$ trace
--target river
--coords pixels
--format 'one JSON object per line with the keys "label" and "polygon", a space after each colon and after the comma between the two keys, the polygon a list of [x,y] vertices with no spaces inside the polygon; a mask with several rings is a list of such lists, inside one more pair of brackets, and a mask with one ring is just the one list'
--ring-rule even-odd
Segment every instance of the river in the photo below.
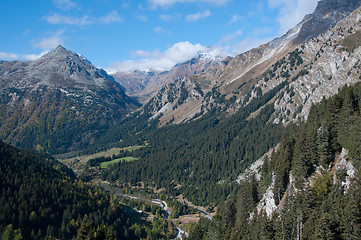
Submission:
{"label": "river", "polygon": [[[166,202],[158,199],[155,199],[151,202],[160,205],[164,211],[166,220],[169,220],[169,216],[170,214],[168,206]],[[183,235],[186,239],[188,237],[188,233],[182,230],[174,224],[172,223],[175,228],[176,226],[178,233],[175,239],[179,239],[183,240]]]}
{"label": "river", "polygon": [[[151,202],[158,205],[162,208],[164,212],[164,216],[166,220],[169,220],[169,216],[170,214],[168,206],[166,202],[158,199],[152,199]],[[188,233],[187,232],[182,230],[173,223],[171,224],[177,229],[178,233],[175,239],[178,239],[183,240],[183,235],[186,239],[188,237]],[[144,200],[146,199],[140,199],[140,198],[128,195],[122,195],[124,196],[131,199]],[[200,211],[201,213],[206,214],[204,213]],[[148,201],[150,200],[145,200]]]}

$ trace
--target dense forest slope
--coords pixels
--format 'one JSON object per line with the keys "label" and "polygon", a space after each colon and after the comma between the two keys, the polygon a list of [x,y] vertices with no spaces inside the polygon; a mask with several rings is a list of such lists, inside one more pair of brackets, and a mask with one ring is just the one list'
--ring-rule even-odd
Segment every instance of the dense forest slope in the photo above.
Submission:
{"label": "dense forest slope", "polygon": [[[112,183],[114,182],[122,186],[126,183],[133,185],[143,183],[147,186],[163,189],[169,194],[176,195],[183,194],[191,201],[196,204],[206,205],[210,204],[214,206],[226,198],[228,194],[237,188],[235,181],[238,175],[247,167],[280,141],[284,128],[283,124],[272,124],[273,107],[269,105],[261,109],[269,100],[273,98],[278,89],[285,85],[281,84],[272,91],[254,100],[248,105],[230,117],[226,117],[222,109],[217,109],[198,120],[183,124],[166,126],[158,129],[149,127],[145,132],[137,132],[141,125],[127,123],[118,131],[113,131],[120,135],[122,131],[124,137],[130,133],[135,134],[125,138],[124,144],[142,144],[146,142],[147,146],[126,154],[138,159],[137,161],[123,162],[116,164],[104,172],[102,178]],[[256,111],[260,112],[258,118],[250,118],[251,113]],[[128,130],[132,128],[132,133]]]}
{"label": "dense forest slope", "polygon": [[116,199],[100,189],[76,179],[73,172],[49,156],[42,156],[15,148],[0,141],[0,233],[4,239],[13,239],[11,235],[25,239],[71,239],[75,236],[79,239],[137,239],[131,228],[131,221]]}
{"label": "dense forest slope", "polygon": [[344,87],[339,94],[323,101],[312,107],[307,122],[303,124],[293,126],[284,136],[278,148],[274,150],[270,158],[265,157],[263,162],[256,171],[240,183],[242,187],[235,196],[228,199],[222,207],[218,215],[210,222],[205,219],[201,220],[191,233],[190,239],[356,239],[360,239],[361,233],[361,197],[360,193],[361,181],[361,140],[360,136],[361,128],[361,83],[351,87]]}

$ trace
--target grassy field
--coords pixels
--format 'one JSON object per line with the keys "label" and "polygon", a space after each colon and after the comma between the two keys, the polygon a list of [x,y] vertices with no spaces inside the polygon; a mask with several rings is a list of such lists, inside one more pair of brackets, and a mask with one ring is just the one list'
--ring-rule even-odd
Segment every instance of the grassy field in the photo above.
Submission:
{"label": "grassy field", "polygon": [[64,163],[73,162],[74,160],[78,160],[83,164],[87,162],[87,161],[94,158],[105,157],[110,157],[115,154],[119,154],[121,148],[113,148],[111,149],[103,152],[95,153],[97,154],[87,155],[79,156],[66,159],[60,161]]}
{"label": "grassy field", "polygon": [[123,158],[115,159],[111,161],[101,163],[100,167],[103,168],[101,169],[107,168],[112,165],[114,164],[123,161],[121,162],[128,161],[133,161],[138,159],[139,158],[129,157],[125,157]]}
{"label": "grassy field", "polygon": [[[106,151],[103,151],[95,154],[89,155],[78,156],[69,158],[64,158],[65,154],[62,155],[62,158],[55,156],[58,160],[65,164],[73,162],[78,159],[80,163],[83,164],[87,163],[88,160],[101,157],[110,157],[114,155],[119,154],[121,150],[131,152],[139,149],[145,147],[145,145],[140,145],[142,146],[133,146],[122,148],[113,148]],[[119,159],[116,159],[112,161],[115,161]],[[134,160],[133,157],[132,160]]]}

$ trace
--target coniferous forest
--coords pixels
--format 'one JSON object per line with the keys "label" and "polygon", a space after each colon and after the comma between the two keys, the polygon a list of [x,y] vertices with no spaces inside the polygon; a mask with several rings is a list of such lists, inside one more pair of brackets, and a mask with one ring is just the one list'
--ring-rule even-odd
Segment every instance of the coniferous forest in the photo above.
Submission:
{"label": "coniferous forest", "polygon": [[[293,126],[284,135],[278,149],[274,151],[271,158],[266,158],[261,170],[261,177],[258,181],[254,174],[243,182],[239,191],[225,202],[220,209],[219,214],[211,221],[203,218],[192,231],[189,239],[353,239],[360,239],[361,235],[361,174],[361,154],[360,150],[361,142],[360,134],[361,126],[361,84],[351,87],[344,87],[339,94],[328,99],[324,99],[321,103],[313,106],[306,123]],[[278,207],[271,216],[264,210],[257,209],[257,206],[266,190],[273,180],[273,196]],[[347,160],[353,166],[340,164],[340,158],[345,157],[345,151]]]}
{"label": "coniferous forest", "polygon": [[102,189],[95,187],[90,184],[77,179],[71,170],[47,155],[21,150],[0,142],[0,231],[3,239],[103,239],[136,239],[135,235],[130,228],[132,224],[130,218],[115,198],[106,193]]}
{"label": "coniferous forest", "polygon": [[[128,155],[139,159],[137,161],[125,162],[119,162],[103,173],[102,179],[110,182],[129,183],[134,186],[141,182],[151,187],[161,188],[165,189],[167,193],[175,196],[183,193],[193,204],[215,206],[226,199],[228,195],[235,192],[238,186],[235,181],[238,175],[252,163],[280,141],[284,128],[282,124],[269,124],[273,111],[272,105],[268,105],[262,109],[260,108],[276,95],[280,88],[285,86],[286,82],[260,97],[255,99],[249,104],[230,117],[220,110],[215,109],[199,120],[184,124],[168,126],[140,133],[129,138],[127,142],[136,142],[140,143],[147,142],[147,147],[141,148]],[[260,110],[259,117],[250,119],[250,113]],[[178,184],[181,188],[175,189]]]}

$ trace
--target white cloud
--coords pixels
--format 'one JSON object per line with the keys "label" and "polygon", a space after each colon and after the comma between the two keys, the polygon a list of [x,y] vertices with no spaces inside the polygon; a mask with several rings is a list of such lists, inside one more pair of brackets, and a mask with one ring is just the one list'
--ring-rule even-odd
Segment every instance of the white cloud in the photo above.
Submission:
{"label": "white cloud", "polygon": [[132,53],[133,56],[138,56],[142,58],[138,60],[128,60],[128,61],[112,63],[107,69],[107,71],[113,73],[121,71],[142,70],[153,69],[164,70],[168,70],[176,64],[185,62],[197,56],[200,51],[205,52],[212,56],[219,56],[221,53],[220,49],[212,49],[208,47],[203,46],[199,44],[193,44],[187,41],[185,42],[179,42],[175,44],[163,52],[156,50],[151,52],[138,50]]}
{"label": "white cloud", "polygon": [[163,14],[159,16],[160,19],[164,21],[168,22],[176,20],[181,17],[180,14],[176,14],[172,15],[168,14]]}
{"label": "white cloud", "polygon": [[229,24],[231,24],[239,21],[243,19],[243,17],[236,14],[234,15],[233,15],[229,22]]}
{"label": "white cloud", "polygon": [[7,60],[19,59],[18,58],[19,56],[17,54],[13,53],[0,52],[0,59]]}
{"label": "white cloud", "polygon": [[122,22],[123,20],[119,15],[117,11],[115,10],[111,11],[107,16],[103,17],[101,17],[99,18],[102,23],[107,24],[108,24],[116,22]]}
{"label": "white cloud", "polygon": [[127,9],[131,9],[131,6],[129,2],[122,2],[121,5],[122,8]]}
{"label": "white cloud", "polygon": [[24,54],[20,55],[12,53],[10,53],[0,52],[0,59],[8,59],[6,60],[15,59],[20,59],[33,61],[38,59],[42,56],[58,46],[59,44],[63,44],[64,43],[64,39],[61,35],[65,32],[63,30],[59,30],[59,31],[52,33],[48,36],[41,39],[37,41],[33,40],[30,44],[35,48],[39,49],[42,51],[38,54]]}
{"label": "white cloud", "polygon": [[53,0],[54,4],[56,7],[67,11],[68,10],[72,9],[78,6],[77,5],[76,3],[71,1],[72,0]]}
{"label": "white cloud", "polygon": [[113,10],[108,15],[101,17],[89,17],[88,15],[84,15],[81,17],[75,17],[58,14],[56,13],[50,16],[48,16],[44,17],[47,22],[51,24],[60,24],[75,25],[82,26],[96,24],[108,24],[116,22],[122,22],[123,20],[119,15],[117,11]]}
{"label": "white cloud", "polygon": [[243,53],[254,48],[259,47],[259,46],[268,42],[272,40],[272,38],[249,38],[240,42],[236,45],[231,47],[232,50],[230,55],[239,55],[237,54]]}
{"label": "white cloud", "polygon": [[63,15],[55,13],[51,16],[49,16],[45,17],[45,18],[48,23],[55,24],[62,24],[73,25],[77,25],[81,26],[88,25],[92,24],[92,22],[89,17],[90,16],[84,15],[79,18],[68,16]]}
{"label": "white cloud", "polygon": [[202,2],[209,3],[217,5],[223,5],[232,0],[148,0],[149,3],[152,8],[163,7],[169,7],[177,3],[193,3]]}
{"label": "white cloud", "polygon": [[[148,51],[140,50],[135,50],[137,51],[132,51],[131,53],[131,57],[135,58],[137,57],[146,58],[153,57],[151,56],[156,54],[157,53]],[[161,53],[158,51],[157,51],[157,52]]]}
{"label": "white cloud", "polygon": [[159,34],[166,34],[171,35],[171,32],[164,29],[160,27],[156,27],[152,29],[154,30],[153,31]]}
{"label": "white cloud", "polygon": [[191,14],[186,16],[186,20],[187,22],[191,22],[196,21],[200,19],[205,18],[211,15],[211,12],[208,10],[203,11],[205,12],[198,12],[194,14]]}
{"label": "white cloud", "polygon": [[146,22],[148,19],[149,18],[145,15],[138,15],[137,18],[142,21]]}
{"label": "white cloud", "polygon": [[247,36],[243,36],[244,32],[241,28],[239,30],[224,36],[215,44],[221,49],[223,53],[222,56],[228,55],[229,56],[234,56],[240,54],[257,47],[270,41],[274,38],[272,35],[273,32],[272,29],[266,27],[264,28],[256,28],[250,32],[246,32]]}
{"label": "white cloud", "polygon": [[298,24],[303,18],[307,14],[312,13],[317,6],[318,0],[268,0],[268,3],[271,8],[280,8],[280,12],[278,17],[278,21],[280,25],[280,33],[283,34]]}
{"label": "white cloud", "polygon": [[242,35],[243,34],[243,30],[241,29],[233,33],[227,35],[223,37],[218,41],[217,45],[222,45],[229,42],[233,40],[237,37]]}
{"label": "white cloud", "polygon": [[27,60],[33,61],[38,59],[50,51],[51,50],[45,50],[43,51],[39,54],[27,54],[22,57]]}
{"label": "white cloud", "polygon": [[42,49],[41,53],[37,54],[26,54],[21,57],[23,59],[32,61],[38,59],[42,56],[58,46],[59,44],[63,44],[64,43],[64,39],[62,35],[64,33],[63,29],[53,33],[49,36],[45,37],[38,41],[32,41],[31,45],[35,48]]}
{"label": "white cloud", "polygon": [[37,48],[44,50],[47,50],[55,48],[60,44],[63,44],[64,40],[62,36],[62,35],[64,31],[62,30],[61,30],[54,33],[50,36],[42,39],[38,42],[33,42],[32,45]]}

